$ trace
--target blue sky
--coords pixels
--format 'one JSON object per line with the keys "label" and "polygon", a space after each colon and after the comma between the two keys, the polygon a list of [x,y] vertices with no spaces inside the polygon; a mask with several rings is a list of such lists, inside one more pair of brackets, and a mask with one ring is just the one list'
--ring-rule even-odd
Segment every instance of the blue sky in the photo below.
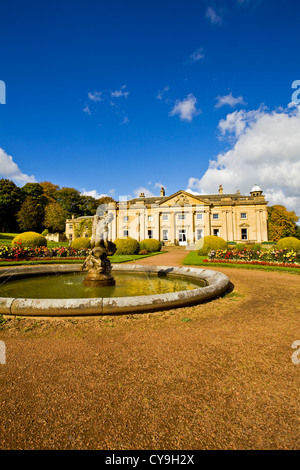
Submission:
{"label": "blue sky", "polygon": [[299,31],[300,2],[293,0],[187,0],[119,1],[85,0],[17,1],[1,0],[1,50],[0,79],[6,83],[6,104],[0,106],[0,177],[8,177],[21,186],[28,181],[50,181],[61,186],[69,186],[92,194],[135,195],[143,188],[149,194],[159,194],[160,184],[166,186],[168,195],[182,188],[199,193],[216,193],[220,183],[226,192],[248,192],[255,183],[260,184],[272,203],[282,201],[291,209],[298,210],[300,180],[291,183],[287,168],[295,175],[300,169],[299,106],[291,104],[292,82],[300,78],[299,63]]}

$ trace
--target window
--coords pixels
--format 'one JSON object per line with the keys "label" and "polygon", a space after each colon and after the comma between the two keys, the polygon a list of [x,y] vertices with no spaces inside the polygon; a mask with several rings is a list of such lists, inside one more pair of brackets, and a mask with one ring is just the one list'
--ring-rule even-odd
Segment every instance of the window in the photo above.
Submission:
{"label": "window", "polygon": [[148,230],[148,238],[151,239],[153,238],[153,230]]}
{"label": "window", "polygon": [[168,221],[168,217],[169,219],[168,214],[163,214],[162,217],[163,222],[164,221]]}
{"label": "window", "polygon": [[201,213],[197,213],[196,217],[198,221],[199,220],[202,220],[203,218],[203,214]]}
{"label": "window", "polygon": [[154,220],[153,216],[148,216],[148,221],[151,222]]}
{"label": "window", "polygon": [[216,220],[220,219],[219,218],[219,214],[218,213],[214,213],[213,215],[213,219]]}
{"label": "window", "polygon": [[241,219],[247,219],[247,213],[243,212],[242,214],[241,212]]}
{"label": "window", "polygon": [[203,229],[197,229],[197,240],[198,240],[202,238],[203,238]]}
{"label": "window", "polygon": [[128,222],[129,220],[129,216],[123,216],[123,220],[124,222]]}
{"label": "window", "polygon": [[214,229],[213,232],[214,237],[215,236],[219,236],[219,229]]}
{"label": "window", "polygon": [[247,228],[242,228],[241,231],[241,238],[242,240],[246,240],[248,239]]}
{"label": "window", "polygon": [[73,238],[73,236],[71,233],[69,236],[69,241],[71,242]]}
{"label": "window", "polygon": [[73,224],[69,224],[69,229],[72,230],[73,228]]}
{"label": "window", "polygon": [[184,214],[178,214],[178,220],[185,220],[186,219],[186,215]]}
{"label": "window", "polygon": [[164,228],[163,233],[163,241],[168,241],[168,230],[165,230]]}
{"label": "window", "polygon": [[128,230],[124,230],[123,232],[123,236],[126,237],[130,236],[129,235],[129,234]]}

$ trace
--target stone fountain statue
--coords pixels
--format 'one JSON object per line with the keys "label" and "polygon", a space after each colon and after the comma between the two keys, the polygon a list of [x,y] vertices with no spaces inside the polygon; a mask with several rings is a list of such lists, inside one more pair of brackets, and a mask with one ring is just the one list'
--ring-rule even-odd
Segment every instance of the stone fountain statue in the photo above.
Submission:
{"label": "stone fountain statue", "polygon": [[91,252],[86,259],[82,267],[82,271],[87,270],[88,274],[84,279],[84,285],[89,286],[98,286],[113,285],[115,284],[115,280],[111,274],[111,263],[107,256],[112,256],[116,250],[116,245],[112,242],[108,240],[108,224],[112,221],[113,217],[112,213],[105,212],[100,205],[93,219],[91,243]]}

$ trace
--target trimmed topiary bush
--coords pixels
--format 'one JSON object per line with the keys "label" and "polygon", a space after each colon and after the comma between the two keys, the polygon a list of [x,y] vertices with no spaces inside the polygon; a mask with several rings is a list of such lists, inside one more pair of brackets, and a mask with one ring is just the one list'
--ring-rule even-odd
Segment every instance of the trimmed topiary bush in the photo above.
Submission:
{"label": "trimmed topiary bush", "polygon": [[78,237],[73,240],[71,244],[71,247],[75,249],[89,249],[90,247],[90,239],[87,237]]}
{"label": "trimmed topiary bush", "polygon": [[153,252],[157,252],[161,251],[161,243],[159,240],[153,239],[146,239],[140,242],[140,249],[143,250],[148,250],[146,251],[150,253]]}
{"label": "trimmed topiary bush", "polygon": [[115,254],[118,255],[129,255],[138,254],[140,250],[140,245],[138,241],[130,237],[125,238],[117,239],[113,242],[116,244],[117,249]]}
{"label": "trimmed topiary bush", "polygon": [[45,237],[44,237],[40,234],[36,232],[23,232],[25,233],[18,234],[12,241],[12,247],[18,246],[23,248],[26,247],[36,247],[47,246],[47,241]]}
{"label": "trimmed topiary bush", "polygon": [[49,234],[49,231],[50,230],[46,229],[40,234],[44,237],[47,237],[45,236]]}
{"label": "trimmed topiary bush", "polygon": [[276,247],[278,249],[287,249],[292,250],[296,252],[300,250],[300,240],[294,237],[286,237],[281,239],[277,242]]}
{"label": "trimmed topiary bush", "polygon": [[227,249],[227,242],[222,238],[217,236],[209,235],[211,236],[206,236],[202,239],[200,240],[203,244],[201,248],[199,249],[198,254],[201,256],[205,256],[209,254],[211,250],[220,250]]}

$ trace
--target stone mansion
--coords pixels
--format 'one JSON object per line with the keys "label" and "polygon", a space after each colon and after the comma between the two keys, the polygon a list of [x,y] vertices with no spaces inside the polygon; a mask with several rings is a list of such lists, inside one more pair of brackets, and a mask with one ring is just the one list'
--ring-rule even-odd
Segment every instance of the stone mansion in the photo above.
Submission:
{"label": "stone mansion", "polygon": [[[160,196],[146,197],[142,192],[139,197],[125,201],[114,202],[107,205],[105,209],[113,215],[112,220],[109,225],[109,238],[112,242],[117,238],[132,237],[139,241],[149,238],[154,238],[161,241],[166,245],[183,245],[192,246],[198,240],[207,235],[218,235],[227,241],[257,243],[268,241],[267,220],[267,202],[260,187],[256,185],[252,188],[249,195],[245,196],[241,195],[239,191],[231,194],[224,194],[221,184],[217,194],[201,195],[194,195],[182,190],[166,197],[164,188],[161,187]],[[76,226],[92,216],[66,219],[66,236],[71,242],[74,238]],[[83,231],[80,236],[89,236]]]}
{"label": "stone mansion", "polygon": [[[108,204],[105,209],[113,215],[112,220],[109,225],[109,239],[113,241],[118,238],[131,237],[139,241],[149,238],[159,239],[166,245],[183,245],[192,246],[198,240],[207,235],[218,235],[227,241],[257,243],[268,241],[267,222],[267,202],[260,187],[256,185],[252,188],[249,195],[241,195],[239,191],[229,194],[224,194],[221,184],[217,194],[208,195],[193,195],[188,192],[181,190],[169,196],[165,196],[165,190],[161,187],[160,196],[146,197],[142,192],[139,197],[124,201],[120,201]],[[75,238],[75,228],[86,219],[91,219],[92,217],[75,217],[66,220],[66,235],[70,242]],[[83,231],[80,236],[89,236]]]}

